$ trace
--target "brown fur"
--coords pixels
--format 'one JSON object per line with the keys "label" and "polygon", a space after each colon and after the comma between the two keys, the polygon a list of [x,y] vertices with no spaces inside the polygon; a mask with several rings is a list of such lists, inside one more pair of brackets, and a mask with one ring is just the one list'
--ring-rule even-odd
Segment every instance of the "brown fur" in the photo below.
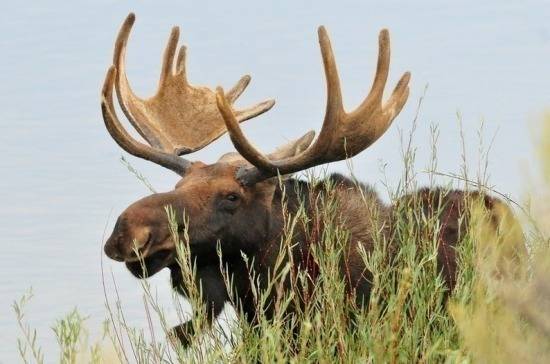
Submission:
{"label": "brown fur", "polygon": [[[219,270],[219,259],[216,254],[216,244],[220,242],[224,262],[233,278],[233,289],[239,300],[239,307],[249,320],[253,321],[257,308],[254,303],[247,270],[241,254],[246,254],[253,263],[261,285],[265,285],[268,272],[272,272],[280,250],[285,218],[295,214],[303,202],[310,224],[300,226],[292,237],[294,270],[307,270],[312,280],[316,278],[318,268],[311,254],[312,244],[318,244],[322,235],[327,209],[332,207],[336,219],[333,223],[349,234],[341,263],[341,274],[346,283],[348,294],[360,305],[368,304],[371,288],[371,278],[358,251],[361,244],[367,252],[372,251],[376,234],[387,241],[398,241],[395,235],[399,233],[393,223],[398,213],[409,219],[408,211],[438,219],[441,227],[438,238],[438,262],[443,278],[450,290],[456,285],[457,260],[455,247],[467,226],[461,223],[461,217],[467,215],[468,197],[481,197],[476,193],[423,189],[403,197],[393,206],[385,205],[372,189],[340,175],[332,175],[329,180],[335,187],[329,190],[323,184],[312,186],[305,182],[290,179],[283,182],[282,188],[274,178],[249,187],[242,186],[235,178],[240,163],[217,163],[210,166],[196,162],[171,192],[154,194],[136,202],[120,215],[112,235],[105,244],[105,252],[111,258],[125,262],[130,271],[139,278],[149,276],[166,267],[170,269],[174,288],[185,295],[180,268],[176,262],[175,244],[170,236],[164,206],[171,205],[175,212],[181,230],[187,229],[191,253],[197,264],[197,280],[202,285],[204,302],[207,306],[210,320],[214,319],[221,311],[229,296]],[[500,216],[495,212],[495,205],[510,211],[502,202],[484,195],[484,204],[497,225]],[[177,327],[174,333],[186,344],[191,325],[187,323]],[[144,272],[133,249],[134,241],[143,255],[147,272]],[[265,308],[268,315],[272,314],[274,296]],[[292,273],[285,283],[285,290],[292,284]],[[307,293],[302,304],[307,304]],[[186,226],[184,215],[189,219]]]}

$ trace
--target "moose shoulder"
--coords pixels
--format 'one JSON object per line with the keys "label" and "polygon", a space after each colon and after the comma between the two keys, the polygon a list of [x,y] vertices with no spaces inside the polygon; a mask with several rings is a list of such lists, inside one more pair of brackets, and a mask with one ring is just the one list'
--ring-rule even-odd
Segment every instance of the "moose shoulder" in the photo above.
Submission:
{"label": "moose shoulder", "polygon": [[[371,289],[371,276],[359,251],[371,252],[376,237],[392,242],[395,217],[404,205],[440,219],[438,262],[444,280],[450,289],[454,287],[457,264],[454,247],[466,227],[459,221],[468,208],[467,199],[477,193],[424,189],[402,198],[394,206],[383,203],[372,189],[340,175],[331,175],[324,183],[312,184],[292,178],[290,174],[316,166],[353,157],[373,144],[389,127],[408,99],[409,72],[404,74],[387,101],[382,100],[389,69],[390,54],[389,35],[386,30],[380,31],[378,63],[371,91],[359,106],[351,112],[344,111],[335,60],[327,33],[323,27],[319,27],[319,38],[327,85],[327,106],[322,128],[316,140],[312,131],[265,156],[255,149],[241,131],[239,123],[269,110],[274,102],[268,100],[244,110],[235,110],[232,105],[249,83],[251,77],[245,76],[227,92],[189,85],[185,68],[186,47],[181,47],[176,57],[179,29],[173,28],[164,54],[159,89],[152,98],[142,99],[133,94],[126,77],[124,63],[126,45],[135,17],[131,13],[122,26],[116,41],[113,64],[108,71],[103,88],[101,105],[106,128],[117,143],[130,154],[154,162],[179,174],[181,178],[172,191],[150,195],[130,205],[119,217],[112,234],[105,244],[105,253],[111,258],[125,263],[131,273],[140,278],[152,275],[165,268],[170,268],[173,287],[184,295],[186,290],[177,260],[176,246],[165,209],[169,205],[175,213],[179,231],[188,234],[189,249],[197,266],[196,278],[202,287],[203,298],[210,322],[218,315],[230,297],[221,274],[217,246],[221,247],[223,263],[229,270],[232,284],[242,310],[250,321],[254,319],[256,307],[252,296],[248,269],[243,262],[243,254],[250,257],[261,284],[273,270],[282,244],[286,217],[294,215],[302,208],[309,221],[322,223],[301,225],[293,234],[290,255],[297,270],[307,270],[313,280],[317,271],[309,258],[309,251],[323,225],[316,203],[318,197],[328,194],[334,206],[335,223],[348,233],[339,269],[348,294],[359,306],[368,303]],[[192,153],[211,143],[227,131],[238,153],[228,153],[211,165],[185,160],[181,155]],[[122,111],[149,145],[133,139],[117,118],[113,100],[113,89],[117,94]],[[496,198],[480,197],[497,224],[503,211],[510,210]],[[182,343],[187,343],[189,323],[174,328]],[[268,301],[266,311],[272,309]]]}

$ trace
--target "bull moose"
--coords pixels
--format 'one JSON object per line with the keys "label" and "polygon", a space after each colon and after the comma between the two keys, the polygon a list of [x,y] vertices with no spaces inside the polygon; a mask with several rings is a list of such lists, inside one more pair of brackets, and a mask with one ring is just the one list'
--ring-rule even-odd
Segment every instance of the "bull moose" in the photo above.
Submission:
{"label": "bull moose", "polygon": [[[318,34],[327,87],[326,111],[321,131],[315,142],[313,130],[267,155],[260,152],[247,140],[240,127],[240,123],[268,111],[275,103],[272,99],[238,111],[233,104],[250,82],[250,76],[244,76],[226,93],[220,86],[215,90],[189,85],[186,71],[186,47],[177,48],[179,28],[173,28],[163,57],[159,88],[153,97],[144,100],[133,93],[125,74],[125,57],[127,42],[136,17],[131,13],[122,25],[115,44],[113,65],[108,70],[102,91],[101,107],[106,129],[125,152],[175,171],[181,178],[172,191],[152,194],[130,205],[118,218],[112,234],[104,245],[107,257],[124,263],[133,275],[139,278],[151,276],[165,268],[170,269],[173,288],[185,295],[174,239],[164,207],[171,206],[177,219],[178,229],[187,233],[190,251],[196,264],[196,279],[202,287],[202,295],[209,322],[217,317],[229,298],[228,288],[223,280],[216,248],[220,247],[224,264],[232,276],[231,281],[242,311],[249,320],[254,320],[256,306],[251,295],[250,282],[242,254],[253,258],[254,268],[261,282],[274,267],[283,235],[285,214],[295,214],[301,205],[313,221],[318,211],[307,202],[326,191],[323,184],[315,184],[291,177],[293,173],[357,155],[381,137],[404,106],[409,94],[410,72],[404,73],[387,101],[383,101],[383,93],[389,72],[390,52],[389,32],[385,29],[380,32],[378,58],[373,84],[368,95],[354,111],[344,111],[336,64],[327,31],[321,25]],[[358,252],[360,246],[367,252],[372,250],[375,232],[390,238],[395,207],[384,203],[372,189],[349,178],[335,174],[327,178],[334,186],[332,197],[338,204],[338,224],[349,233],[340,271],[348,293],[360,306],[368,302],[371,289],[371,276]],[[443,193],[438,189],[422,189],[400,199],[397,204],[405,203],[413,197],[421,201],[420,208],[430,214],[432,204],[444,206],[440,216],[441,223],[438,263],[444,280],[450,289],[454,287],[457,264],[454,247],[463,228],[458,219],[466,208],[465,198],[469,193],[457,190]],[[221,136],[227,131],[237,151],[223,155],[216,163],[191,162],[181,157],[201,149]],[[292,253],[295,269],[307,269],[303,254],[313,242],[306,228],[301,228],[292,235]],[[136,140],[124,129],[115,112],[113,88],[123,112],[148,145]],[[483,200],[489,212],[498,220],[497,206],[507,206],[495,198],[484,196]],[[185,323],[174,328],[176,335],[186,346],[192,325]]]}

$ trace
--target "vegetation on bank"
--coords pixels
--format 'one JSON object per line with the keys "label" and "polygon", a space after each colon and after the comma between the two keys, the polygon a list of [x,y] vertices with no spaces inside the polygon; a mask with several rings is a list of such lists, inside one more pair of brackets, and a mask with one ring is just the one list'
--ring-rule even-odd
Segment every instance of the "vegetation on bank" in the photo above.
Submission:
{"label": "vegetation on bank", "polygon": [[[111,363],[115,362],[164,363],[216,362],[347,363],[483,363],[550,362],[550,231],[550,224],[541,206],[534,204],[522,205],[509,201],[522,225],[504,211],[498,227],[489,221],[484,207],[472,199],[468,233],[461,237],[458,253],[461,264],[456,288],[451,294],[446,290],[437,268],[437,233],[440,227],[435,219],[428,219],[418,210],[408,208],[402,212],[392,244],[398,249],[390,265],[386,253],[390,242],[380,238],[373,252],[362,252],[362,257],[373,274],[373,289],[368,311],[363,312],[345,297],[343,281],[337,272],[346,232],[335,226],[332,201],[326,198],[319,206],[325,213],[324,229],[320,242],[311,252],[319,269],[307,307],[289,318],[284,309],[303,296],[304,292],[297,289],[277,295],[275,320],[267,320],[261,309],[257,312],[258,324],[253,327],[241,317],[229,326],[221,324],[213,331],[204,329],[206,319],[195,320],[197,337],[193,346],[186,350],[168,336],[170,326],[165,320],[164,307],[160,307],[146,280],[142,281],[145,310],[150,321],[160,321],[165,332],[143,331],[128,326],[116,294],[106,293],[107,315],[103,338],[92,344],[87,339],[85,317],[75,310],[56,322],[53,330],[59,344],[59,362],[64,363]],[[24,309],[30,294],[13,303],[15,315],[21,329],[17,347],[24,362],[45,362],[34,330],[26,324]],[[393,200],[418,188],[414,168],[415,150],[408,139],[403,144],[404,173],[399,185],[387,192]],[[545,119],[544,134],[541,140],[541,181],[532,193],[544,200],[550,193],[550,116]],[[480,148],[481,166],[474,183],[463,166],[462,172],[449,179],[466,189],[479,189],[485,193],[504,199],[486,186],[487,152]],[[188,288],[190,303],[200,302],[201,289],[193,281],[193,266],[184,236],[177,236],[182,272]],[[285,264],[271,280],[268,290],[256,290],[254,294],[260,308],[270,293],[277,293],[280,282],[290,274],[295,281],[312,282],[308,272],[297,272]],[[507,248],[523,233],[528,250],[528,258],[519,262],[510,260]],[[433,128],[433,156],[427,172],[433,185],[437,175],[437,129]],[[287,234],[306,217],[302,214],[287,217]],[[349,330],[352,318],[357,329]],[[175,221],[168,208],[167,219]],[[251,281],[256,282],[254,272],[250,272]],[[204,312],[196,312],[198,318],[205,317]],[[185,316],[180,306],[173,308]],[[243,257],[243,264],[250,264],[247,257]],[[172,224],[173,234],[177,235],[177,228]],[[231,277],[226,276],[228,288]]]}

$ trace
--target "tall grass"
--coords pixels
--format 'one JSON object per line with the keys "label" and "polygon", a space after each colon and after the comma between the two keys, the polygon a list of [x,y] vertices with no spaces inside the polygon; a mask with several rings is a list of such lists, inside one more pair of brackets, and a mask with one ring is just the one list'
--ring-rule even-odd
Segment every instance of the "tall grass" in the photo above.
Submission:
{"label": "tall grass", "polygon": [[[127,325],[117,292],[106,293],[107,315],[103,338],[89,346],[83,318],[76,310],[57,321],[53,329],[59,343],[60,363],[90,362],[95,363],[131,362],[146,363],[236,362],[327,363],[439,363],[489,363],[550,362],[550,272],[550,244],[544,228],[548,221],[516,209],[524,222],[521,227],[515,218],[502,210],[499,225],[495,227],[484,208],[472,200],[467,233],[461,237],[458,254],[461,263],[455,290],[449,293],[437,268],[437,236],[440,226],[437,218],[424,215],[414,202],[400,205],[392,239],[385,239],[380,224],[373,252],[361,251],[361,256],[372,275],[373,289],[367,311],[362,309],[346,296],[344,283],[339,273],[340,263],[348,233],[337,224],[336,203],[331,197],[332,186],[327,185],[327,193],[312,203],[324,219],[321,230],[301,209],[294,215],[287,214],[278,262],[265,285],[260,286],[255,272],[250,268],[249,276],[257,308],[257,324],[251,325],[240,316],[231,324],[217,323],[211,331],[207,326],[206,314],[200,305],[202,292],[194,278],[196,269],[189,253],[186,233],[179,235],[173,210],[166,208],[174,240],[178,242],[178,259],[191,304],[199,309],[193,313],[193,346],[185,351],[172,337],[163,308],[159,305],[146,280],[142,281],[145,311],[149,320],[149,330],[138,330]],[[318,273],[313,278],[311,272],[294,270],[290,254],[292,233],[301,223],[313,226],[317,241],[312,250]],[[13,305],[21,330],[19,352],[23,361],[43,363],[44,359],[34,332],[25,322],[24,307],[30,296],[25,296]],[[393,200],[416,189],[415,152],[410,136],[403,144],[404,175],[397,188],[387,191]],[[476,188],[491,194],[486,184],[487,161],[482,160],[476,182],[470,181],[466,167],[456,177],[464,189]],[[510,247],[524,231],[529,258],[517,261],[510,258]],[[438,132],[436,127],[432,128],[433,153],[429,162],[430,184],[435,184],[437,161],[436,143]],[[273,318],[269,319],[263,309],[267,300],[275,299]],[[547,175],[550,168],[550,153],[544,153],[541,168]],[[175,299],[175,309],[183,322],[189,318]],[[220,269],[230,290],[232,277],[228,274],[220,260]],[[254,258],[243,255],[243,264],[250,267]],[[292,289],[284,292],[281,288],[284,281],[290,281]],[[154,332],[154,321],[161,323],[162,332]],[[546,121],[548,134],[544,140],[550,140],[550,116]],[[231,300],[237,308],[238,298],[230,291]],[[550,177],[542,185],[550,191]],[[480,148],[481,159],[486,158],[486,149]],[[318,178],[310,177],[312,183],[322,183]],[[293,309],[294,315],[287,315],[289,307]],[[389,249],[394,260],[389,261]]]}

